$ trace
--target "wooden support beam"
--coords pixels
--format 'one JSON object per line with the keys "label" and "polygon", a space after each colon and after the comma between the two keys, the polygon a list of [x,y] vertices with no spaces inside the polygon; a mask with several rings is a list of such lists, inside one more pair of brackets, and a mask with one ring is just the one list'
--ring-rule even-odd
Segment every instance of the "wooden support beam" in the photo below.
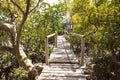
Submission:
{"label": "wooden support beam", "polygon": [[55,44],[55,47],[57,47],[57,32],[56,32],[52,34],[51,34],[47,36],[46,35],[45,42],[45,61],[46,65],[49,65],[48,59],[49,57],[49,51],[48,40],[49,38],[55,36],[55,42],[54,40]]}
{"label": "wooden support beam", "polygon": [[45,41],[45,62],[47,66],[48,64],[48,57],[49,53],[48,46],[48,38],[46,36]]}
{"label": "wooden support beam", "polygon": [[[64,33],[67,33],[71,39],[72,36],[80,37],[81,39],[81,54],[80,52],[81,57],[80,64],[83,65],[84,65],[84,58],[85,48],[84,50],[85,46],[85,36],[81,34],[73,33],[68,33],[67,31]],[[70,46],[72,46],[71,44]]]}
{"label": "wooden support beam", "polygon": [[[72,43],[70,43],[70,47],[72,50],[73,46]],[[72,37],[71,33],[70,35],[69,33],[69,39],[73,38]]]}
{"label": "wooden support beam", "polygon": [[85,48],[84,50],[85,46],[85,40],[82,36],[81,41],[81,62],[80,62],[83,67],[84,64],[84,58]]}
{"label": "wooden support beam", "polygon": [[55,32],[55,47],[57,47],[57,32]]}

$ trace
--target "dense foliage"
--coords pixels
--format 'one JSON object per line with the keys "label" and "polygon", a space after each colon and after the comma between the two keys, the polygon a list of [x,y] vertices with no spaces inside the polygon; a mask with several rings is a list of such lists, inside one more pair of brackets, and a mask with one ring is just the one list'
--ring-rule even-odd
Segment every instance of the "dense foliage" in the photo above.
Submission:
{"label": "dense foliage", "polygon": [[[28,16],[23,28],[21,40],[20,44],[21,42],[22,46],[23,44],[24,50],[28,56],[28,58],[30,58],[34,64],[39,62],[40,63],[44,63],[45,61],[44,46],[44,42],[46,35],[53,33],[56,31],[63,31],[63,27],[62,27],[61,23],[63,19],[64,11],[64,7],[62,2],[59,2],[59,4],[50,5],[49,3],[44,2],[41,0],[37,6],[35,8],[34,7],[37,3],[39,0],[38,1],[34,0],[31,0],[31,8],[32,10]],[[22,68],[20,66],[14,55],[13,55],[8,52],[0,52],[0,79],[5,80],[27,80],[28,75],[27,77],[28,72],[26,71]],[[1,0],[0,3],[0,21],[3,22],[12,23],[17,25],[18,27],[21,20],[22,16],[20,11],[8,0]],[[4,46],[3,45],[7,46],[11,46],[10,38],[9,37],[10,34],[0,31],[0,46]],[[25,8],[25,0],[19,0],[21,1],[15,0],[18,5],[23,9]],[[33,10],[32,8],[34,8]],[[50,50],[51,52],[51,49]]]}
{"label": "dense foliage", "polygon": [[[17,26],[17,30],[19,30],[20,23],[23,18],[23,22],[24,21],[23,17],[25,17],[25,23],[21,26],[24,26],[21,33],[20,42],[23,46],[24,50],[27,55],[27,57],[31,59],[34,64],[39,62],[44,63],[45,58],[44,51],[44,42],[46,35],[53,33],[57,30],[61,35],[63,32],[64,28],[62,24],[65,13],[66,13],[66,16],[69,16],[68,23],[72,24],[73,28],[72,32],[81,34],[85,35],[86,45],[90,50],[91,48],[91,56],[95,65],[94,68],[94,73],[95,77],[93,77],[94,79],[99,80],[112,80],[116,79],[116,80],[120,79],[120,0],[64,0],[64,4],[60,1],[59,0],[59,4],[49,5],[51,4],[45,2],[41,0],[1,0],[0,3],[0,22],[5,22],[9,23],[14,24]],[[0,79],[5,80],[26,80],[28,76],[27,77],[28,72],[21,67],[20,66],[18,60],[17,60],[15,55],[8,53],[10,52],[4,51],[6,52],[0,52]],[[11,39],[9,36],[12,34],[8,33],[3,32],[0,28],[0,49],[2,45],[3,46],[6,46],[11,47],[12,45],[10,41]],[[76,50],[80,51],[80,42],[79,38],[74,37],[76,38],[72,38],[72,42],[75,46]],[[23,16],[25,8],[27,4],[27,1],[32,1],[28,4],[30,4],[30,10],[31,10],[27,16]],[[15,4],[11,3],[15,1],[17,5],[18,4],[20,5],[16,7]]]}
{"label": "dense foliage", "polygon": [[60,31],[62,30],[63,32],[63,28],[61,24],[62,20],[63,20],[64,10],[63,6],[60,6],[64,4],[63,3],[52,5],[49,4],[45,2],[44,1],[40,7],[36,7],[38,8],[28,17],[29,22],[25,24],[26,27],[24,28],[22,43],[24,44],[25,50],[32,59],[37,59],[37,60],[33,60],[33,61],[37,62],[39,61],[36,61],[39,60],[40,62],[44,62],[45,59],[43,58],[45,57],[44,52],[44,42],[46,35],[53,33],[56,31]]}
{"label": "dense foliage", "polygon": [[[71,18],[70,19],[74,26],[73,31],[73,32],[83,34],[86,36],[86,43],[88,43],[91,45],[92,51],[92,55],[95,60],[95,65],[96,63],[95,70],[98,74],[97,77],[98,77],[97,80],[106,80],[112,78],[109,76],[115,77],[113,78],[117,77],[116,80],[118,80],[120,75],[119,70],[120,70],[119,65],[120,67],[120,22],[119,24],[120,18],[120,1],[118,0],[73,0],[72,5],[70,9]],[[76,42],[80,41],[76,38],[72,41]],[[116,68],[111,68],[114,67]],[[102,72],[97,72],[100,71]]]}

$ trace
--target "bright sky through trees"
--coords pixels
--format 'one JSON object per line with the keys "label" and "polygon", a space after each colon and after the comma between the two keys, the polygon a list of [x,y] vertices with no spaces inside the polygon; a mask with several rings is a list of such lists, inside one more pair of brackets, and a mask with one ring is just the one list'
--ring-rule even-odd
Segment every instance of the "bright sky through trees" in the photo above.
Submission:
{"label": "bright sky through trees", "polygon": [[56,4],[60,1],[56,0],[44,0],[44,1],[49,3],[52,4]]}

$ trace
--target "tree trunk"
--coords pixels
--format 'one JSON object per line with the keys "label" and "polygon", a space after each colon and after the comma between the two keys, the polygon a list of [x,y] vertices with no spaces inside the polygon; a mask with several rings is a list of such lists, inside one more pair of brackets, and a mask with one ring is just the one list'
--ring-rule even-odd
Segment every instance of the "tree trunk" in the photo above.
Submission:
{"label": "tree trunk", "polygon": [[[39,76],[38,69],[37,71],[36,66],[33,65],[31,60],[29,59],[28,58],[24,51],[22,46],[21,45],[19,46],[14,47],[15,52],[14,50],[15,54],[16,59],[17,58],[19,65],[29,72],[28,75],[29,80],[37,80],[35,79],[38,74]],[[40,66],[41,70],[42,72],[42,69]]]}
{"label": "tree trunk", "polygon": [[[8,47],[4,46],[0,47],[0,50],[5,51],[5,50],[8,51],[13,54],[16,58],[20,66],[24,68],[25,70],[29,71],[29,74],[28,75],[30,80],[35,80],[35,78],[38,74],[38,69],[37,71],[36,66],[33,65],[31,60],[29,59],[28,58],[23,49],[22,45],[18,44],[17,43],[16,37],[17,39],[16,35],[17,36],[15,25],[8,24],[6,23],[1,23],[0,21],[0,30],[7,32],[10,34],[11,42],[13,47]],[[39,65],[39,72],[43,70],[42,69]]]}
{"label": "tree trunk", "polygon": [[33,65],[31,60],[29,59],[28,58],[24,51],[22,46],[21,45],[19,46],[14,47],[15,52],[14,50],[15,53],[14,53],[21,67],[22,67],[27,70],[31,70],[33,66],[34,68],[34,65]]}

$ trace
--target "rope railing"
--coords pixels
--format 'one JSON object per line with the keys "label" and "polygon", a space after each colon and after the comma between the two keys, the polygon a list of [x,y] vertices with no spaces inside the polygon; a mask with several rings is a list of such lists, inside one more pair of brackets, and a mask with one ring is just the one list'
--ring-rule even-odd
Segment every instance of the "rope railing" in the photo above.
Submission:
{"label": "rope railing", "polygon": [[45,62],[47,66],[49,64],[48,60],[49,56],[49,48],[48,44],[49,46],[48,42],[49,38],[54,36],[54,39],[55,47],[57,47],[57,32],[54,33],[46,36],[45,41]]}
{"label": "rope railing", "polygon": [[84,35],[79,34],[75,33],[69,33],[66,31],[65,30],[65,34],[69,35],[70,39],[72,36],[80,37],[81,41],[81,52],[80,53],[81,57],[80,64],[83,65],[84,65],[84,59],[85,47],[85,40]]}

